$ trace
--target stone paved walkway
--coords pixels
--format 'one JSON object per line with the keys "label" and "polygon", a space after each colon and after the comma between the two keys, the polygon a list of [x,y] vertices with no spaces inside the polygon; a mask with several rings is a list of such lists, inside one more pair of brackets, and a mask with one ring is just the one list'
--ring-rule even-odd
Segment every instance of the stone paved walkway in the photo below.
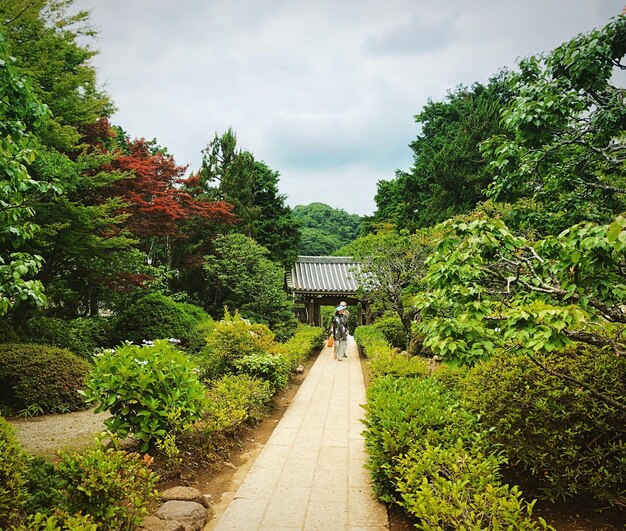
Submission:
{"label": "stone paved walkway", "polygon": [[299,390],[219,522],[209,524],[206,529],[247,531],[252,530],[312,529],[333,530],[388,530],[388,521],[385,507],[373,499],[368,472],[363,468],[366,458],[361,419],[364,413],[360,405],[365,402],[365,389],[356,343],[350,338],[348,349],[348,359],[339,362],[333,359],[332,349],[327,347],[323,349]]}

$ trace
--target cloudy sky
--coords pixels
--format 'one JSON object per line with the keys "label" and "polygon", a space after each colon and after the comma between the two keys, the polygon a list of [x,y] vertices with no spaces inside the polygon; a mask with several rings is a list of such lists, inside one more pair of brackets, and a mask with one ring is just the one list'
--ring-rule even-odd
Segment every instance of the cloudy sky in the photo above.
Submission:
{"label": "cloudy sky", "polygon": [[409,169],[413,156],[408,144],[419,133],[413,117],[429,99],[445,98],[446,91],[458,85],[484,82],[502,66],[513,67],[518,58],[551,49],[578,33],[603,25],[626,6],[626,0],[119,0],[76,0],[75,7],[90,10],[92,23],[100,34],[91,46],[101,51],[94,60],[102,84],[119,108],[112,120],[137,137],[156,138],[180,163],[198,169],[202,150],[215,134],[232,126],[241,145],[281,174],[280,189],[291,206],[320,201],[359,215],[373,213],[377,180],[393,178],[396,169]]}

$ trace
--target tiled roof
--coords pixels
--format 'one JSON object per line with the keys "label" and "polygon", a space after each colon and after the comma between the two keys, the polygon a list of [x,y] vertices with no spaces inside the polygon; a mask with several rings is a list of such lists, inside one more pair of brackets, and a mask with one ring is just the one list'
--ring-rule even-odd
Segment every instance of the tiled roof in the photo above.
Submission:
{"label": "tiled roof", "polygon": [[323,293],[356,294],[358,286],[354,276],[354,272],[360,272],[362,266],[350,257],[310,256],[299,256],[287,276],[287,285],[290,291],[306,293]]}

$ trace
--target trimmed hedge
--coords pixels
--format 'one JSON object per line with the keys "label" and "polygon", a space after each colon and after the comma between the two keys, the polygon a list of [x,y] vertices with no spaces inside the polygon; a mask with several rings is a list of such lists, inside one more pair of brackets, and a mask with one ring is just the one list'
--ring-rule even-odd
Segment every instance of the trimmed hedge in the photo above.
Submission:
{"label": "trimmed hedge", "polygon": [[86,405],[78,391],[84,387],[86,377],[89,371],[89,366],[86,362],[67,350],[35,344],[0,344],[0,404],[15,411],[31,409],[33,413],[60,413],[85,409]]}
{"label": "trimmed hedge", "polygon": [[189,304],[176,302],[171,298],[159,293],[152,293],[141,298],[118,314],[112,332],[114,342],[130,341],[140,344],[146,340],[151,341],[159,339],[165,339],[174,338],[182,341],[184,346],[189,343],[193,335],[195,326],[210,317],[200,308]]}
{"label": "trimmed hedge", "polygon": [[324,329],[320,327],[315,327],[303,324],[299,324],[294,336],[284,343],[277,343],[271,347],[272,352],[284,356],[288,363],[291,371],[295,370],[299,365],[303,364],[315,349],[321,348],[323,342],[326,338],[326,333]]}
{"label": "trimmed hedge", "polygon": [[372,326],[376,329],[381,331],[389,344],[393,347],[399,348],[401,350],[406,350],[408,342],[408,335],[399,317],[382,317],[375,321]]}
{"label": "trimmed hedge", "polygon": [[[500,354],[475,366],[463,382],[462,391],[465,406],[480,413],[484,423],[495,428],[490,433],[490,438],[494,443],[503,445],[517,474],[521,477],[533,476],[549,499],[567,498],[576,495],[593,497],[604,502],[613,503],[626,495],[626,414],[600,400],[584,388],[551,376],[526,357]],[[571,376],[616,399],[626,397],[626,359],[615,355],[612,351],[579,344],[562,353],[542,355],[541,361],[552,370]]]}

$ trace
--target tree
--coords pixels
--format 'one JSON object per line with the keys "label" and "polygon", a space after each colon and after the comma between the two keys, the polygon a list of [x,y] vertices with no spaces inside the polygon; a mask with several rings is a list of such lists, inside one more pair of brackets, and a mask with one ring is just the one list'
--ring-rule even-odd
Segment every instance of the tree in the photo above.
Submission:
{"label": "tree", "polygon": [[203,152],[202,166],[198,174],[200,186],[208,199],[225,201],[234,205],[234,213],[240,220],[238,231],[253,238],[270,251],[272,259],[286,266],[290,265],[297,255],[297,247],[300,237],[299,226],[292,214],[291,208],[285,205],[285,197],[278,192],[279,173],[272,170],[264,163],[256,160],[251,152],[237,148],[237,139],[233,129],[228,129],[221,137],[216,134],[213,140]]}
{"label": "tree", "polygon": [[293,216],[301,225],[302,238],[298,250],[299,254],[312,256],[329,255],[341,247],[355,240],[360,234],[362,217],[354,214],[350,214],[342,209],[336,209],[322,203],[317,202],[306,205],[299,205],[293,208]]}
{"label": "tree", "polygon": [[297,324],[291,304],[284,289],[284,270],[269,258],[269,251],[247,236],[235,233],[217,237],[214,243],[215,254],[205,257],[204,269],[207,281],[213,289],[212,299],[205,303],[213,315],[219,315],[224,307],[239,310],[243,316],[268,325],[281,338],[285,338],[292,334]]}
{"label": "tree", "polygon": [[613,73],[626,68],[620,61],[626,53],[626,15],[613,18],[605,27],[575,37],[545,56],[534,56],[520,62],[520,71],[509,75],[508,82],[514,95],[504,110],[502,120],[506,130],[485,142],[481,149],[497,175],[489,192],[495,199],[507,201],[522,200],[510,217],[515,226],[532,229],[542,234],[556,234],[583,220],[607,224],[616,214],[626,210],[624,195],[626,191],[624,132],[626,128],[626,91],[614,84]]}
{"label": "tree", "polygon": [[15,60],[9,55],[6,40],[0,34],[0,173],[2,177],[0,181],[0,316],[6,314],[17,301],[30,299],[39,305],[45,302],[42,283],[31,278],[42,266],[42,257],[17,251],[26,241],[34,236],[40,227],[30,221],[35,212],[32,206],[33,195],[59,191],[58,185],[34,180],[29,174],[28,165],[34,161],[37,155],[33,132],[49,114],[48,108],[39,101],[30,85],[15,67]]}
{"label": "tree", "polygon": [[432,226],[456,214],[470,211],[484,199],[484,191],[492,181],[494,172],[487,164],[478,147],[480,143],[503,130],[500,124],[500,111],[509,97],[504,74],[499,74],[491,79],[486,86],[477,83],[470,87],[459,86],[440,102],[429,101],[415,119],[421,126],[421,132],[410,145],[414,155],[413,167],[407,172],[397,170],[395,180],[379,182],[376,197],[377,210],[369,223],[392,222],[400,229],[413,230],[420,227]]}

